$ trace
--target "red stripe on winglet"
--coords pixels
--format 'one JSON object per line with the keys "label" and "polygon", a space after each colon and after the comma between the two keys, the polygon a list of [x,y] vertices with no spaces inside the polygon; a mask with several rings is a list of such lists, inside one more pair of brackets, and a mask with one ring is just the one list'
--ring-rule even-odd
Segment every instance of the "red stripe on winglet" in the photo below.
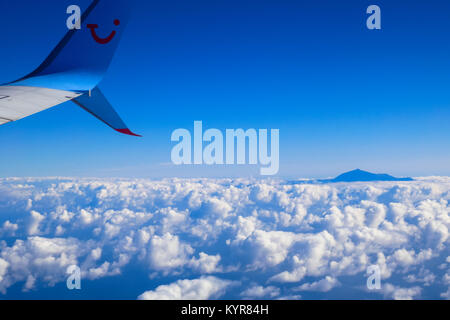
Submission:
{"label": "red stripe on winglet", "polygon": [[132,132],[128,129],[114,129],[120,133],[132,136],[141,137],[143,136],[139,135],[138,135]]}

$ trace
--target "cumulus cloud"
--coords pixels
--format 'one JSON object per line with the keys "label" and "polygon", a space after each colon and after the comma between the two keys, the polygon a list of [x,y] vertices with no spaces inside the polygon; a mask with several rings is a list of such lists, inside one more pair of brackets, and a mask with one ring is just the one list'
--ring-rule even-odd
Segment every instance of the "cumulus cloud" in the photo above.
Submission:
{"label": "cumulus cloud", "polygon": [[149,256],[152,267],[157,270],[169,270],[174,268],[179,267],[187,263],[187,257],[193,253],[193,249],[188,245],[183,243],[179,240],[178,236],[174,236],[169,233],[159,236],[155,235],[150,241],[150,249],[149,247],[150,254]]}
{"label": "cumulus cloud", "polygon": [[416,286],[415,287],[405,288],[395,286],[389,283],[387,283],[382,290],[386,297],[391,298],[397,300],[412,300],[419,297],[419,296],[421,292],[421,288]]}
{"label": "cumulus cloud", "polygon": [[[145,280],[157,284],[141,296],[179,298],[204,289],[206,298],[264,298],[273,299],[318,297],[344,298],[347,291],[354,298],[356,291],[362,296],[390,299],[449,298],[450,282],[449,277],[450,177],[431,177],[409,182],[385,182],[310,184],[271,179],[171,179],[155,180],[133,179],[33,179],[19,178],[0,179],[0,292],[7,297],[11,286],[20,285],[25,292],[53,286],[66,280],[66,270],[69,265],[79,265],[83,279],[94,282],[106,277],[128,277],[130,270],[141,270]],[[366,289],[366,269],[375,264],[380,269],[381,290],[370,292]],[[234,280],[241,284],[239,288],[230,285]]]}
{"label": "cumulus cloud", "polygon": [[221,270],[222,269],[218,267],[219,261],[220,263],[221,258],[219,254],[215,255],[209,255],[203,252],[200,252],[199,257],[200,258],[192,258],[190,262],[189,261],[189,266],[196,270],[197,270],[201,273],[207,274],[211,273],[220,272]]}
{"label": "cumulus cloud", "polygon": [[9,263],[3,259],[0,258],[0,284],[2,283],[5,275],[6,275],[7,269],[9,265]]}
{"label": "cumulus cloud", "polygon": [[280,295],[280,289],[276,287],[272,286],[265,287],[256,285],[247,289],[243,292],[242,292],[241,296],[247,299],[271,298],[274,298]]}
{"label": "cumulus cloud", "polygon": [[90,242],[82,243],[78,240],[73,238],[64,239],[60,238],[55,238],[29,237],[26,241],[18,240],[10,247],[6,246],[0,253],[0,291],[5,292],[7,288],[17,282],[24,282],[24,289],[29,290],[33,288],[38,278],[49,286],[53,286],[57,283],[65,280],[65,269],[70,265],[74,265],[78,264],[78,258],[86,254],[90,249]]}
{"label": "cumulus cloud", "polygon": [[315,282],[311,283],[306,283],[298,287],[296,290],[301,291],[314,291],[327,292],[340,285],[339,281],[333,277],[327,276],[325,278]]}
{"label": "cumulus cloud", "polygon": [[38,212],[35,211],[31,211],[30,216],[30,220],[27,231],[28,235],[38,235],[40,232],[39,228],[42,221],[45,220],[45,217]]}
{"label": "cumulus cloud", "polygon": [[167,285],[158,286],[155,290],[145,292],[138,297],[139,300],[204,300],[217,298],[221,296],[226,288],[233,284],[231,281],[224,280],[211,276],[206,277],[202,277],[198,279],[190,280],[178,280],[177,282]]}
{"label": "cumulus cloud", "polygon": [[0,236],[15,236],[15,233],[18,229],[19,228],[18,224],[11,223],[11,222],[7,220],[7,221],[4,222],[2,227],[0,229]]}

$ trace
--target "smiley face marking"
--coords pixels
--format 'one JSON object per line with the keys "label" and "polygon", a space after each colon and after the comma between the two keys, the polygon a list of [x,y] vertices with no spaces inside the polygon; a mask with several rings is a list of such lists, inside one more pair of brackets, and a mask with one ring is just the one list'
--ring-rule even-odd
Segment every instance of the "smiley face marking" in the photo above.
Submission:
{"label": "smiley face marking", "polygon": [[[87,27],[88,28],[91,30],[91,34],[93,38],[97,43],[102,44],[106,44],[110,42],[114,37],[116,35],[116,31],[114,29],[107,38],[100,38],[97,34],[95,29],[99,28],[98,24],[88,24]],[[115,18],[114,23],[115,26],[119,26],[120,24],[120,20],[116,19]]]}

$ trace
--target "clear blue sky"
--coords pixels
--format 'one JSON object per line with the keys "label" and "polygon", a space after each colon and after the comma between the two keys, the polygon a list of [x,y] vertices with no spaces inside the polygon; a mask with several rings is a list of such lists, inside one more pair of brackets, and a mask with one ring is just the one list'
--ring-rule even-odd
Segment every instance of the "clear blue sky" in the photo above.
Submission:
{"label": "clear blue sky", "polygon": [[[301,177],[326,177],[356,168],[399,175],[450,175],[450,3],[446,1],[379,0],[375,1],[295,0],[231,0],[203,1],[160,1],[136,1],[134,13],[111,67],[100,87],[132,130],[143,135],[142,139],[119,135],[72,103],[67,103],[20,121],[0,127],[0,143],[2,147],[0,176],[113,176],[153,177],[176,176],[238,176],[258,173],[258,167],[174,168],[170,166],[171,132],[178,127],[192,129],[194,120],[202,120],[206,128],[280,128],[280,176]],[[0,83],[19,78],[36,68],[65,34],[66,9],[69,4],[79,4],[84,10],[91,1],[80,0],[10,1],[0,12],[0,29],[2,33]],[[367,31],[365,9],[371,4],[380,5],[382,12],[382,31]]]}

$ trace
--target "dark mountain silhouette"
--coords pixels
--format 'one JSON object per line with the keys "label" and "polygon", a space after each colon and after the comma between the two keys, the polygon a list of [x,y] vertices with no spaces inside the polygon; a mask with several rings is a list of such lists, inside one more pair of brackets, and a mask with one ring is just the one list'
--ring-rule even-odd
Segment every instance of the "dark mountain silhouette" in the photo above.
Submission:
{"label": "dark mountain silhouette", "polygon": [[350,182],[358,182],[381,181],[413,181],[415,180],[409,177],[403,178],[399,178],[386,174],[377,174],[365,171],[358,169],[351,171],[342,174],[333,179],[323,179],[311,180],[289,181],[288,184],[320,184],[327,183]]}
{"label": "dark mountain silhouette", "polygon": [[372,173],[358,169],[352,171],[344,173],[335,178],[327,181],[332,182],[355,182],[362,181],[360,182],[369,181],[413,181],[413,179],[408,177],[409,178],[397,178],[387,174],[378,174]]}

